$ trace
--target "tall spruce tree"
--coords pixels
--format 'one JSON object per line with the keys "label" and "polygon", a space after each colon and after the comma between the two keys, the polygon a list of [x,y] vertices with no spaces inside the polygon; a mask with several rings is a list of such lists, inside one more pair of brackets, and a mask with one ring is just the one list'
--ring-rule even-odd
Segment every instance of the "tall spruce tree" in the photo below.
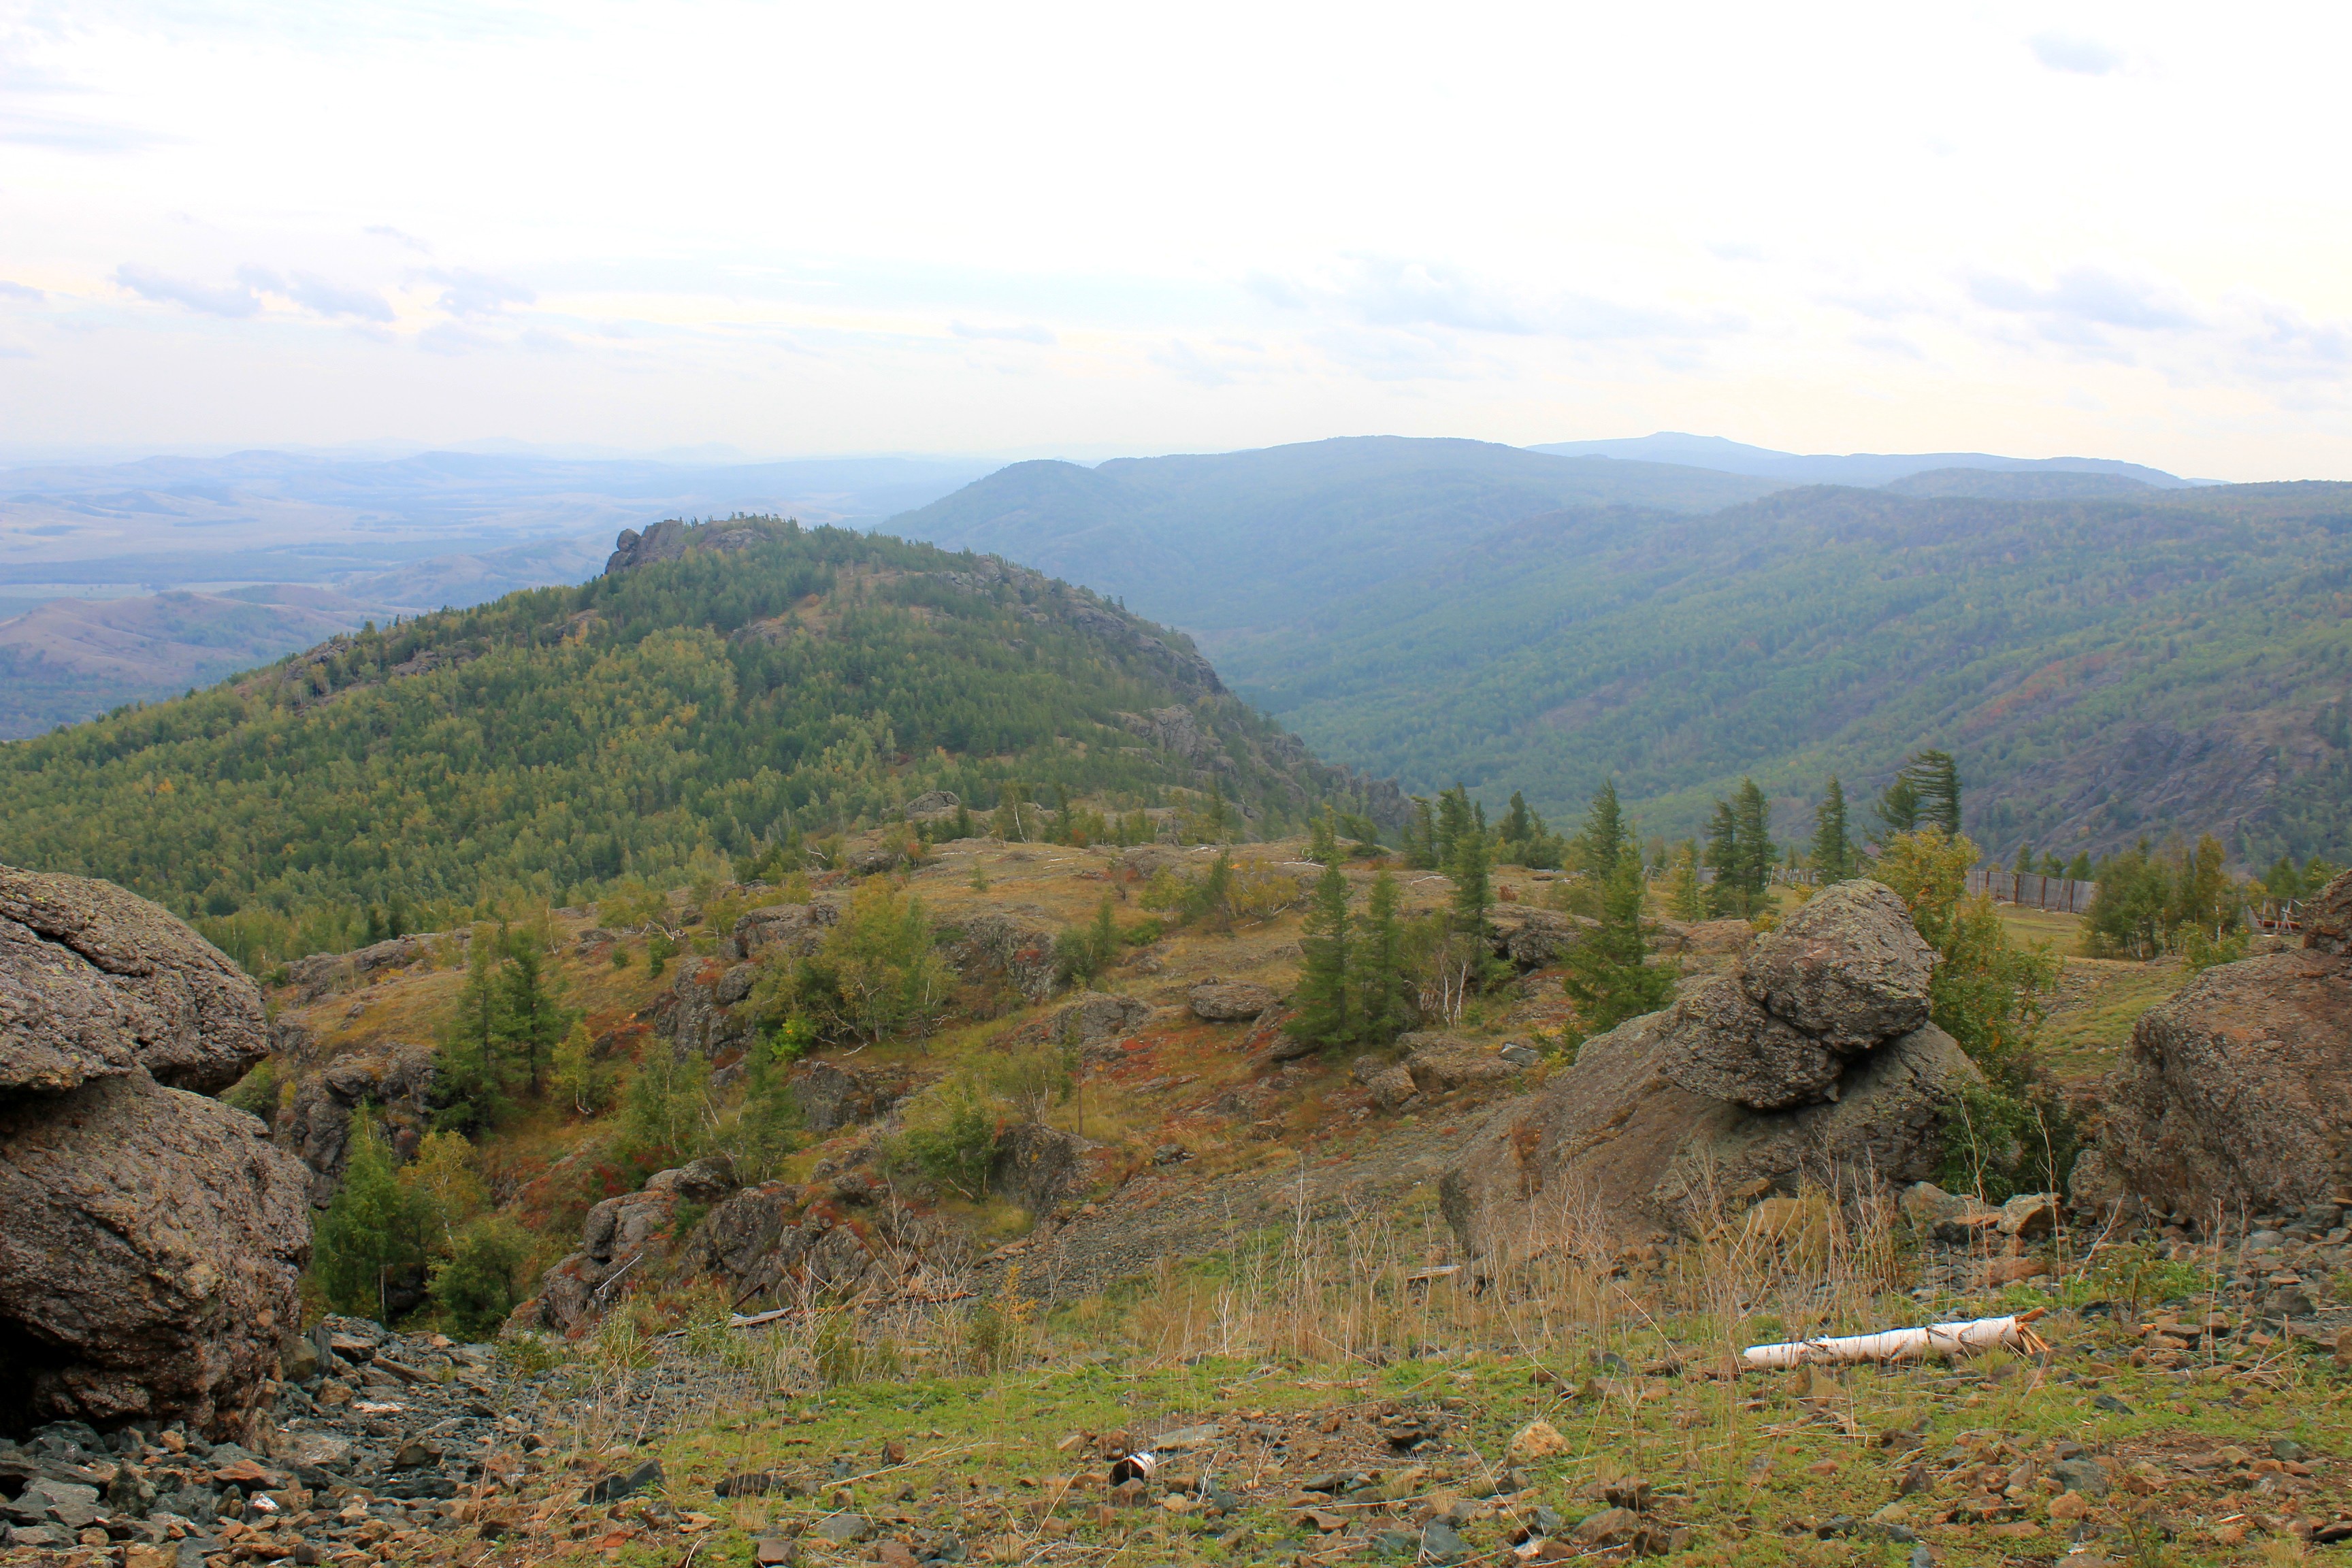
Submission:
{"label": "tall spruce tree", "polygon": [[1383,1046],[1411,1023],[1411,999],[1405,971],[1404,933],[1399,911],[1400,895],[1395,878],[1385,868],[1377,874],[1370,889],[1363,919],[1357,922],[1357,938],[1352,961],[1362,1038],[1368,1043]]}
{"label": "tall spruce tree", "polygon": [[1626,856],[1602,889],[1601,922],[1568,950],[1563,964],[1562,989],[1575,1007],[1585,1036],[1605,1032],[1624,1020],[1658,1010],[1671,1001],[1679,970],[1646,964],[1647,946],[1641,929],[1644,886],[1637,860]]}
{"label": "tall spruce tree", "polygon": [[1294,993],[1295,1017],[1284,1027],[1295,1037],[1328,1051],[1356,1040],[1360,1022],[1350,982],[1349,886],[1336,861],[1326,866],[1314,889],[1303,924],[1301,975]]}
{"label": "tall spruce tree", "polygon": [[1687,922],[1705,920],[1707,916],[1705,887],[1698,875],[1698,847],[1696,840],[1686,840],[1675,851],[1668,887],[1669,911],[1675,919]]}
{"label": "tall spruce tree", "polygon": [[1591,799],[1579,843],[1585,868],[1604,888],[1615,876],[1621,862],[1632,855],[1633,847],[1612,779],[1606,781]]}
{"label": "tall spruce tree", "polygon": [[1850,831],[1848,808],[1840,780],[1832,774],[1816,811],[1814,830],[1811,849],[1813,867],[1824,884],[1848,879],[1855,874],[1859,857]]}
{"label": "tall spruce tree", "polygon": [[1769,836],[1770,804],[1751,778],[1743,778],[1737,800],[1739,874],[1752,910],[1763,901],[1777,852]]}

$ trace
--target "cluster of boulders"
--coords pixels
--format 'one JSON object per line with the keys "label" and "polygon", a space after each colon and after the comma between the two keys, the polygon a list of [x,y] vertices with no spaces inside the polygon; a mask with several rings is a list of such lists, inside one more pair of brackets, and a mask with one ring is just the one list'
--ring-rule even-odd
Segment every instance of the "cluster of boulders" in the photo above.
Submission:
{"label": "cluster of boulders", "polygon": [[1732,1192],[1794,1192],[1804,1184],[1906,1184],[1931,1176],[1939,1159],[1942,1114],[1961,1083],[1978,1076],[1955,1041],[1927,1021],[1932,957],[1895,892],[1877,882],[1858,880],[1831,886],[1749,948],[1732,971],[1703,981],[1668,1009],[1630,1021],[1584,1044],[1573,1065],[1554,1074],[1537,1094],[1496,1109],[1473,1137],[1459,1165],[1441,1182],[1441,1204],[1466,1250],[1492,1255],[1568,1241],[1612,1246],[1685,1229]]}
{"label": "cluster of boulders", "polygon": [[265,1057],[270,1037],[257,988],[222,954],[163,910],[107,883],[0,868],[0,1435],[64,1419],[108,1429],[131,1421],[182,1421],[208,1439],[248,1436],[284,1334],[297,1324],[296,1281],[310,1252],[309,1172],[271,1142],[262,1121],[214,1098]]}
{"label": "cluster of boulders", "polygon": [[1540,1053],[1520,1042],[1507,1042],[1498,1049],[1480,1047],[1443,1034],[1417,1032],[1400,1036],[1395,1044],[1400,1055],[1390,1057],[1369,1055],[1359,1057],[1352,1065],[1352,1076],[1370,1091],[1374,1104],[1383,1110],[1402,1115],[1444,1094],[1506,1085],[1541,1060]]}
{"label": "cluster of boulders", "polygon": [[2334,879],[2307,908],[2303,946],[2207,969],[2174,997],[2140,1016],[2127,1058],[2102,1087],[2098,1143],[2078,1162],[2072,1184],[2075,1199],[2092,1207],[2126,1209],[2205,1231],[2242,1227],[2252,1215],[2294,1215],[2313,1208],[2352,1206],[2352,871]]}

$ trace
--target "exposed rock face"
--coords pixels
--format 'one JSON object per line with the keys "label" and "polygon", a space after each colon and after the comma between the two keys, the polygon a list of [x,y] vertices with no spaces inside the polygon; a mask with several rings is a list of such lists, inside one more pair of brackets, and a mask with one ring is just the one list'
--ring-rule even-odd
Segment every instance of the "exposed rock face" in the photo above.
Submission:
{"label": "exposed rock face", "polygon": [[1249,984],[1208,982],[1192,987],[1188,999],[1192,1012],[1203,1021],[1232,1022],[1254,1019],[1276,1005],[1278,999],[1275,992],[1265,986]]}
{"label": "exposed rock face", "polygon": [[902,815],[909,821],[926,820],[952,814],[961,804],[959,796],[949,791],[934,790],[922,794],[907,803]]}
{"label": "exposed rock face", "polygon": [[301,1079],[278,1115],[275,1129],[278,1142],[309,1167],[310,1203],[320,1209],[331,1201],[348,1160],[351,1117],[362,1102],[375,1108],[381,1131],[402,1163],[412,1157],[430,1126],[437,1056],[430,1047],[389,1043],[341,1056],[322,1069]]}
{"label": "exposed rock face", "polygon": [[1086,1157],[1099,1146],[1080,1136],[1032,1121],[1015,1123],[1001,1135],[990,1174],[991,1188],[1035,1215],[1088,1186],[1095,1173]]}
{"label": "exposed rock face", "polygon": [[241,1437],[276,1366],[281,1329],[299,1316],[295,1285],[310,1249],[306,1172],[270,1142],[259,1121],[211,1099],[163,1086],[138,1071],[91,1081],[58,1096],[8,1096],[0,1111],[0,1429],[62,1417],[110,1425],[144,1417],[184,1418],[205,1433]]}
{"label": "exposed rock face", "polygon": [[314,954],[293,962],[287,966],[288,984],[304,1003],[317,1000],[347,984],[368,980],[380,972],[431,962],[443,946],[460,950],[472,939],[470,931],[460,930],[448,932],[413,933],[376,942],[347,953]]}
{"label": "exposed rock face", "polygon": [[[581,1249],[546,1272],[538,1296],[517,1310],[517,1321],[567,1333],[584,1328],[629,1290],[669,1280],[705,1276],[719,1281],[738,1305],[761,1299],[796,1300],[818,1293],[878,1297],[898,1291],[928,1255],[954,1245],[952,1233],[896,1203],[880,1184],[856,1173],[803,1186],[775,1181],[740,1188],[724,1160],[707,1160],[653,1176],[643,1191],[600,1203],[583,1224]],[[677,1234],[681,1210],[690,1204],[712,1205],[688,1234]]]}
{"label": "exposed rock face", "polygon": [[1496,905],[1490,915],[1496,953],[1525,973],[1557,963],[1584,931],[1598,925],[1594,921],[1522,904]]}
{"label": "exposed rock face", "polygon": [[1706,982],[1669,1009],[1631,1021],[1585,1045],[1573,1067],[1552,1077],[1538,1094],[1496,1110],[1441,1186],[1444,1207],[1465,1246],[1483,1248],[1530,1246],[1539,1232],[1595,1232],[1621,1237],[1675,1227],[1717,1191],[1761,1179],[1785,1191],[1808,1179],[1832,1185],[1905,1184],[1930,1177],[1939,1159],[1941,1115],[1959,1084],[1978,1076],[1954,1041],[1926,1021],[1929,953],[1892,890],[1868,881],[1826,889],[1778,931],[1750,949],[1736,972]]}
{"label": "exposed rock face", "polygon": [[753,1030],[751,1017],[732,1005],[748,994],[757,972],[752,964],[728,965],[721,961],[684,959],[673,986],[668,1023],[670,1035],[678,1049],[714,1056],[749,1041]]}
{"label": "exposed rock face", "polygon": [[1419,1091],[1431,1096],[1462,1089],[1484,1087],[1510,1080],[1517,1075],[1518,1068],[1495,1052],[1439,1033],[1410,1033],[1399,1037],[1397,1043],[1407,1053],[1402,1064]]}
{"label": "exposed rock face", "polygon": [[1138,998],[1100,992],[1082,993],[1055,1013],[1048,1027],[1054,1040],[1087,1047],[1118,1039],[1131,1034],[1151,1013],[1150,1005]]}
{"label": "exposed rock face", "polygon": [[951,962],[966,974],[999,973],[1014,991],[1034,1003],[1049,999],[1058,977],[1054,951],[1055,931],[1040,921],[993,910],[964,921],[962,938],[948,950]]}
{"label": "exposed rock face", "polygon": [[1881,883],[1858,879],[1826,888],[1780,929],[1749,947],[1737,972],[1705,982],[1669,1009],[1662,1029],[1674,1048],[1664,1069],[1668,1079],[1690,1091],[1768,1110],[1835,1098],[1848,1058],[1925,1025],[1933,953],[1917,935],[1899,898]]}
{"label": "exposed rock face", "polygon": [[269,1036],[257,987],[215,950],[160,908],[105,883],[0,868],[0,1432],[63,1417],[108,1426],[139,1418],[184,1419],[209,1435],[245,1436],[278,1356],[278,1330],[299,1311],[294,1288],[310,1246],[303,1167],[270,1143],[262,1122],[196,1092],[231,1085],[267,1052]]}
{"label": "exposed rock face", "polygon": [[840,908],[830,900],[817,900],[808,904],[779,904],[751,910],[739,919],[730,935],[730,957],[751,959],[772,947],[791,956],[813,955],[822,944],[825,929],[837,922]]}
{"label": "exposed rock face", "polygon": [[0,868],[0,1090],[62,1090],[91,1079],[142,1069],[160,1083],[213,1093],[232,1085],[268,1053],[268,1033],[257,989],[224,955],[163,909],[108,883]]}
{"label": "exposed rock face", "polygon": [[2352,1131],[2343,1120],[2352,1100],[2352,954],[2342,933],[2352,909],[2352,871],[2334,880],[2315,902],[2304,949],[2267,954],[2206,970],[2172,999],[2140,1016],[2127,1058],[2106,1080],[2101,1098],[2107,1114],[2097,1145],[2078,1162],[2072,1189],[2078,1199],[2103,1205],[2126,1197],[2192,1217],[2290,1211],[2326,1202],[2352,1186]]}
{"label": "exposed rock face", "polygon": [[740,551],[761,542],[763,531],[748,523],[721,521],[694,526],[674,519],[656,522],[640,535],[635,530],[625,529],[617,536],[614,549],[604,570],[608,575],[643,565],[678,559],[692,550]]}
{"label": "exposed rock face", "polygon": [[876,1075],[846,1069],[831,1061],[816,1060],[803,1064],[793,1074],[790,1089],[810,1131],[827,1133],[872,1121],[887,1113],[903,1096],[905,1085],[886,1083]]}

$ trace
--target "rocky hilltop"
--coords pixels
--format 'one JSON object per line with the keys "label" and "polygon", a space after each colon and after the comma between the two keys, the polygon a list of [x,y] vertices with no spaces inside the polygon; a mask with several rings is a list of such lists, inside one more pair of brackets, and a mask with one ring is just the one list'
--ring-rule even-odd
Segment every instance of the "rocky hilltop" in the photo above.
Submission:
{"label": "rocky hilltop", "polygon": [[310,1250],[305,1169],[273,1145],[261,1121],[207,1096],[235,1081],[267,1052],[268,1034],[257,988],[215,949],[159,908],[104,883],[0,868],[0,1433],[64,1418],[106,1426],[136,1420],[177,1420],[215,1437],[245,1436],[277,1366],[280,1337],[299,1325],[296,1281]]}

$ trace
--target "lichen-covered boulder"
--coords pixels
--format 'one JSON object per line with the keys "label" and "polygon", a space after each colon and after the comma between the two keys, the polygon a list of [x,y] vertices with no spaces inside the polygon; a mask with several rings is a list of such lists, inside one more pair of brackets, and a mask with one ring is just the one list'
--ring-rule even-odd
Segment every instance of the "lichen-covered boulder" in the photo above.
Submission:
{"label": "lichen-covered boulder", "polygon": [[1276,993],[1265,986],[1244,983],[1208,982],[1193,986],[1188,996],[1189,1006],[1196,1017],[1211,1022],[1237,1022],[1252,1020],[1274,1006],[1278,999]]}
{"label": "lichen-covered boulder", "polygon": [[10,1096],[0,1101],[0,1430],[69,1417],[106,1426],[145,1418],[181,1419],[218,1438],[247,1437],[277,1364],[281,1334],[299,1318],[296,1285],[310,1247],[307,1170],[271,1142],[258,1120],[211,1099],[159,1084],[141,1071],[89,1080],[58,1095]]}
{"label": "lichen-covered boulder", "polygon": [[231,1086],[268,1052],[268,1031],[257,987],[223,954],[163,908],[105,882],[0,868],[0,1090],[65,1090],[89,1079],[142,1070],[160,1083],[210,1093]]}
{"label": "lichen-covered boulder", "polygon": [[1840,1053],[1864,1050],[1926,1024],[1934,953],[1917,933],[1901,898],[1881,882],[1858,879],[1825,887],[1775,931],[1759,937],[1741,961],[1742,978],[1747,994],[1768,1012]]}
{"label": "lichen-covered boulder", "polygon": [[1691,1092],[1761,1110],[1774,1110],[1829,1098],[1843,1069],[1843,1058],[1820,1040],[1803,1033],[1755,1003],[1737,975],[1723,975],[1703,982],[1664,1012],[1659,1028],[1665,1053],[1663,1072],[1669,1080]]}
{"label": "lichen-covered boulder", "polygon": [[[2352,1186],[2352,1129],[2345,1119],[2352,1100],[2352,954],[2330,950],[2324,931],[2319,942],[2298,950],[2266,954],[2206,970],[2173,998],[2141,1015],[2126,1060],[2106,1079],[2098,1099],[2105,1116],[2095,1146],[2078,1162],[2071,1188],[2077,1200],[2103,1205],[2129,1197],[2155,1209],[2196,1217],[2290,1212],[2329,1202]],[[2352,894],[2352,872],[2328,889]]]}

